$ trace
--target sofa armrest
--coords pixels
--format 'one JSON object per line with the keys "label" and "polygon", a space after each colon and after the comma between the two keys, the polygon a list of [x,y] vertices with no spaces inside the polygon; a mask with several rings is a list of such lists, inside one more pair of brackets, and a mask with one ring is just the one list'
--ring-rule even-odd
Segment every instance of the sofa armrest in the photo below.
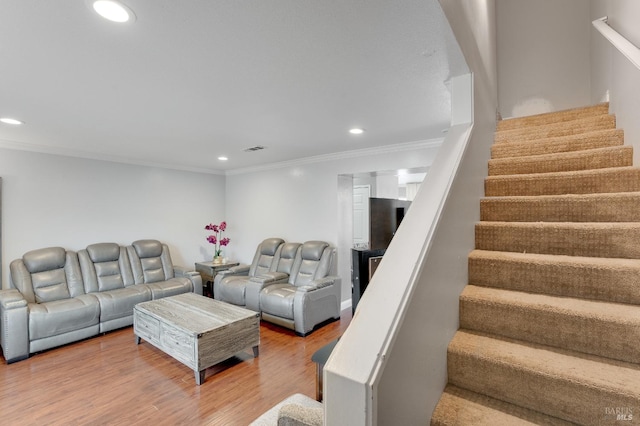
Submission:
{"label": "sofa armrest", "polygon": [[308,292],[317,290],[334,284],[338,277],[334,276],[326,277],[321,279],[315,280],[307,285],[297,287],[296,291],[304,292]]}
{"label": "sofa armrest", "polygon": [[296,333],[303,336],[312,331],[315,325],[332,318],[336,319],[340,318],[341,291],[342,283],[341,278],[336,276],[332,276],[316,280],[308,285],[298,287],[294,297],[294,329]]}
{"label": "sofa armrest", "polygon": [[12,363],[29,357],[28,305],[26,300],[18,290],[14,289],[8,289],[4,290],[0,290],[0,344],[2,347],[4,357],[7,363]]}
{"label": "sofa armrest", "polygon": [[197,271],[193,270],[189,270],[185,267],[174,265],[173,270],[174,268],[174,275],[177,277],[185,277],[189,279],[192,284],[193,292],[202,296],[203,292],[202,277]]}
{"label": "sofa armrest", "polygon": [[271,284],[285,282],[289,279],[289,275],[283,272],[267,272],[259,276],[251,277],[250,281],[260,283],[264,285],[267,284]]}
{"label": "sofa armrest", "polygon": [[235,266],[225,270],[218,272],[217,276],[218,275],[248,275],[250,269],[250,265],[242,264]]}

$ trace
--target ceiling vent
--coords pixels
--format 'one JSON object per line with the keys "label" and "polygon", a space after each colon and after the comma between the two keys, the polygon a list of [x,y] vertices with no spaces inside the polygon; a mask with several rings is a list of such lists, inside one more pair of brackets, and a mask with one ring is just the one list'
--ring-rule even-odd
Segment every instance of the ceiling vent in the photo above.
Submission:
{"label": "ceiling vent", "polygon": [[253,147],[246,148],[242,151],[247,152],[253,152],[263,150],[267,147],[261,146],[255,146]]}

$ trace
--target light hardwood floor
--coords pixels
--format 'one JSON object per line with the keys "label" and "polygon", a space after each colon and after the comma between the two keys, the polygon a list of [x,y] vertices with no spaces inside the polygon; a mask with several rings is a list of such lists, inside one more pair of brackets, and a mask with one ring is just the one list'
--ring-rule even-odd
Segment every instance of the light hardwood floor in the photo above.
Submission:
{"label": "light hardwood floor", "polygon": [[351,320],[351,309],[342,312],[341,320],[328,324],[304,338],[298,337],[291,331],[265,322],[261,323],[260,357],[254,359],[251,349],[207,370],[205,380],[201,386],[196,386],[193,371],[144,341],[139,345],[135,344],[132,326],[80,342],[32,355],[29,359],[8,365],[0,356],[0,424],[5,425],[179,425],[246,425],[281,400],[294,393],[301,393],[315,398],[315,365],[310,358],[316,350],[341,335]]}

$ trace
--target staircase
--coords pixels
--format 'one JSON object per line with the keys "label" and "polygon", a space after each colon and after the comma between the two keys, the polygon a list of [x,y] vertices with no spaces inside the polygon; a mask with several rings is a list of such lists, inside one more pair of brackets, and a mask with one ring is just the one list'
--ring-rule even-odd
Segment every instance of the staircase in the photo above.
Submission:
{"label": "staircase", "polygon": [[481,221],[476,226],[476,248],[469,256],[469,284],[460,295],[460,328],[448,346],[448,384],[433,414],[431,425],[512,425],[529,424],[562,425],[570,424],[613,425],[640,424],[640,169],[632,167],[632,148],[624,145],[623,131],[615,129],[615,117],[608,114],[608,103],[595,106],[502,121],[498,124],[485,186],[486,198],[481,201]]}

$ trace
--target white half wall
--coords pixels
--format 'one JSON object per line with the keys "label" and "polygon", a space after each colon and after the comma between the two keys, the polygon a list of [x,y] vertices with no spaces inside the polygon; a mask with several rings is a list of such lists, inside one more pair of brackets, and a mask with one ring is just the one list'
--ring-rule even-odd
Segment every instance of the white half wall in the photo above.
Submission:
{"label": "white half wall", "polygon": [[287,241],[323,240],[338,248],[337,273],[342,279],[342,301],[351,301],[350,251],[352,239],[351,228],[347,222],[353,213],[348,192],[353,186],[343,175],[366,172],[430,166],[442,141],[438,140],[422,143],[397,145],[383,150],[346,153],[316,160],[307,160],[292,164],[275,165],[266,170],[250,171],[228,175],[226,186],[226,216],[229,223],[229,235],[233,241],[228,250],[228,256],[243,263],[250,263],[259,243],[267,237],[280,237]]}
{"label": "white half wall", "polygon": [[499,110],[502,118],[517,117],[590,105],[590,58],[589,41],[590,35],[589,2],[582,0],[496,0],[498,86]]}
{"label": "white half wall", "polygon": [[[640,71],[591,25],[591,75],[592,83],[591,98],[593,103],[600,102],[604,99],[609,98],[610,104],[610,112],[616,115],[617,127],[625,130],[625,143],[634,146],[634,164],[640,164],[640,120],[638,120],[638,111],[640,111]],[[591,21],[607,16],[609,25],[637,47],[640,47],[640,3],[636,0],[591,0]]]}
{"label": "white half wall", "polygon": [[0,173],[3,182],[2,203],[2,258],[3,288],[9,287],[9,263],[30,250],[53,246],[59,246],[76,251],[92,243],[113,242],[126,245],[138,239],[157,239],[169,245],[174,264],[193,266],[195,261],[210,260],[214,251],[206,239],[205,223],[223,219],[225,210],[224,176],[181,171],[5,149],[0,149]]}

